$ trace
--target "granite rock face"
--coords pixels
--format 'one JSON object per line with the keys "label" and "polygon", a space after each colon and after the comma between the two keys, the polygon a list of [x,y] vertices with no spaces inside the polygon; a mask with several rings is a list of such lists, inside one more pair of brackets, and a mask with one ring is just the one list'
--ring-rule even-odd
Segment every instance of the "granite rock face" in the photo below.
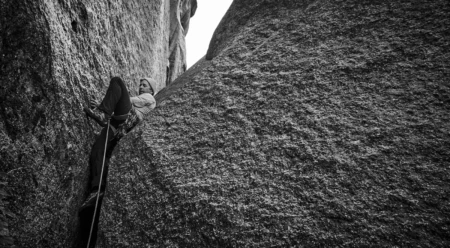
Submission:
{"label": "granite rock face", "polygon": [[[7,209],[14,213],[15,217],[9,217],[9,230],[18,247],[71,247],[77,225],[77,209],[84,197],[88,174],[88,155],[98,126],[88,121],[82,112],[82,107],[87,105],[89,96],[102,97],[111,77],[120,75],[127,84],[132,94],[136,94],[137,78],[152,77],[159,83],[158,89],[165,87],[167,76],[167,62],[169,58],[169,43],[171,23],[171,2],[162,0],[149,1],[137,0],[128,1],[116,0],[86,1],[82,0],[57,1],[29,0],[7,1],[0,0],[0,90],[0,171],[7,177],[0,180],[8,183]],[[176,71],[171,75],[175,77],[182,71]],[[184,61],[173,61],[180,64]]]}
{"label": "granite rock face", "polygon": [[336,246],[359,247],[399,246],[442,247],[450,245],[448,233],[450,220],[450,86],[448,78],[450,73],[450,3],[444,0],[344,1],[325,0],[313,1],[252,1],[236,0],[215,32],[206,60],[202,60],[157,95],[158,106],[137,129],[121,142],[111,163],[110,180],[100,227],[103,237],[102,247],[315,247]]}
{"label": "granite rock face", "polygon": [[167,80],[167,84],[169,84],[175,80],[180,74],[185,72],[187,67],[186,62],[186,48],[185,37],[189,29],[190,19],[195,14],[197,7],[197,0],[170,0],[172,6],[170,15],[171,15],[170,29],[169,50],[168,71]]}

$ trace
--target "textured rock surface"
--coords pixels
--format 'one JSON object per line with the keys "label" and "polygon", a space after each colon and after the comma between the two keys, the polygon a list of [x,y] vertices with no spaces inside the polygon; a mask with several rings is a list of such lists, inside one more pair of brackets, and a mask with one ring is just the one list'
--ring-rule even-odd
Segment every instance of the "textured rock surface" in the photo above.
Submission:
{"label": "textured rock surface", "polygon": [[171,9],[170,35],[169,44],[169,49],[168,74],[168,78],[166,83],[169,84],[175,80],[180,74],[185,72],[187,67],[186,62],[186,48],[185,37],[187,33],[189,28],[190,18],[195,14],[197,7],[197,0],[170,0],[172,8]]}
{"label": "textured rock surface", "polygon": [[159,83],[159,90],[165,86],[169,52],[170,18],[170,2],[162,0],[149,1],[139,0],[128,1],[116,0],[93,1],[75,0],[62,1],[24,0],[12,1],[0,0],[0,90],[0,170],[7,175],[9,199],[7,207],[17,216],[10,219],[10,231],[18,247],[71,247],[77,223],[77,210],[83,198],[88,175],[87,157],[93,141],[94,123],[89,124],[80,109],[87,104],[89,95],[102,96],[111,76],[121,76],[133,91],[139,77],[148,76],[155,78]]}
{"label": "textured rock surface", "polygon": [[441,247],[450,245],[448,233],[450,226],[450,115],[450,87],[448,79],[450,70],[449,2],[444,0],[363,1],[359,0],[335,1],[243,1],[236,0],[230,9],[241,13],[229,12],[213,37],[208,57],[213,61],[201,61],[157,96],[159,105],[139,128],[123,140],[112,162],[110,186],[105,201],[101,227],[103,231],[103,247],[143,247],[147,244],[159,247],[228,247],[349,246],[402,246]]}

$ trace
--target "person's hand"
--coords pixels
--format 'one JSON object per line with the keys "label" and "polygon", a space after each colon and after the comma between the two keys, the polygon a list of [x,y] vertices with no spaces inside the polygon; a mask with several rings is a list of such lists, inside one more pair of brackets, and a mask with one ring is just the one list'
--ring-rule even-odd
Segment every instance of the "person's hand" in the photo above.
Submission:
{"label": "person's hand", "polygon": [[90,100],[90,108],[93,109],[99,106],[99,103],[95,98],[91,97]]}

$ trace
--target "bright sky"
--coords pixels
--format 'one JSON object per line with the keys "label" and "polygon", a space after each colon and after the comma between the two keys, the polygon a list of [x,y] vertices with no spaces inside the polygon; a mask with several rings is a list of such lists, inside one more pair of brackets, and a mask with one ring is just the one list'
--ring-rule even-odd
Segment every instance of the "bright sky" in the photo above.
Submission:
{"label": "bright sky", "polygon": [[186,37],[187,55],[187,66],[188,68],[194,64],[206,54],[210,41],[214,32],[220,21],[228,9],[232,2],[232,0],[197,0],[198,7],[195,14],[190,20],[189,29]]}

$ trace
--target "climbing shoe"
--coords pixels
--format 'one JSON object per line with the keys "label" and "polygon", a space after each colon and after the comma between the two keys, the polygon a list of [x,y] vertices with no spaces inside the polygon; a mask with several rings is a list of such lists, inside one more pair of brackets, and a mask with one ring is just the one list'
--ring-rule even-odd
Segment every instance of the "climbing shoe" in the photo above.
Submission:
{"label": "climbing shoe", "polygon": [[110,116],[97,108],[93,109],[91,109],[86,107],[83,109],[86,114],[97,122],[100,126],[104,127],[106,126]]}
{"label": "climbing shoe", "polygon": [[[98,191],[92,191],[86,199],[85,201],[80,208],[80,212],[87,208],[94,207],[96,203],[97,199]],[[100,192],[99,197],[99,202],[101,201],[104,195],[104,192]]]}

